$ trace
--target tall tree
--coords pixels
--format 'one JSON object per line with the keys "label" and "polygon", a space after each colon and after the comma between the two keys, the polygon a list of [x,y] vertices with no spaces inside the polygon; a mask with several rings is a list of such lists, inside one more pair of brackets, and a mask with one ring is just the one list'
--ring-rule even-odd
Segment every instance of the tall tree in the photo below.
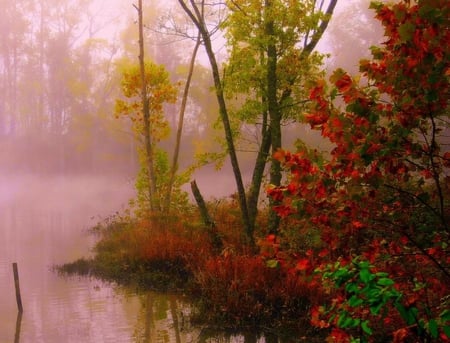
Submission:
{"label": "tall tree", "polygon": [[219,106],[219,112],[224,129],[227,147],[227,151],[229,155],[237,187],[238,197],[244,229],[250,243],[253,244],[253,227],[250,222],[244,185],[236,151],[228,110],[226,105],[224,91],[218,63],[212,45],[212,34],[206,22],[204,7],[204,0],[199,4],[192,0],[190,2],[190,7],[184,0],[178,0],[180,5],[190,18],[197,28],[201,36],[211,66],[216,94]]}
{"label": "tall tree", "polygon": [[149,185],[148,193],[150,201],[150,210],[156,210],[158,205],[155,203],[156,185],[156,180],[154,164],[153,147],[152,142],[150,122],[150,116],[149,101],[147,93],[147,82],[145,69],[145,65],[143,25],[143,15],[142,0],[139,0],[136,9],[138,13],[139,46],[139,61],[141,84],[141,99],[142,103],[144,132],[147,167],[146,169],[148,173],[148,187]]}
{"label": "tall tree", "polygon": [[[122,68],[122,75],[121,87],[124,98],[116,100],[115,115],[124,115],[129,117],[133,123],[135,133],[140,144],[138,148],[141,154],[141,170],[137,180],[138,198],[142,200],[140,207],[147,211],[160,211],[165,195],[166,187],[162,172],[158,172],[158,168],[161,168],[160,160],[166,158],[157,145],[160,140],[168,136],[169,132],[169,126],[163,112],[163,104],[172,103],[176,100],[177,89],[170,82],[168,73],[163,66],[155,64],[149,61],[144,61],[144,75],[142,76],[142,66],[124,62]],[[152,160],[153,174],[150,179],[149,170],[149,160]],[[142,100],[143,96],[142,82],[145,81],[145,104]],[[167,167],[163,165],[164,173],[168,172]],[[146,107],[147,115],[143,107],[146,103]]]}
{"label": "tall tree", "polygon": [[[280,0],[239,0],[228,2],[230,13],[224,24],[227,39],[230,50],[230,58],[226,66],[225,79],[225,88],[229,97],[239,97],[238,108],[234,113],[238,116],[239,125],[260,123],[260,142],[257,146],[258,155],[256,160],[248,199],[251,222],[255,221],[258,201],[264,170],[270,150],[274,154],[282,145],[282,124],[284,120],[298,116],[307,97],[304,90],[306,84],[318,74],[317,66],[321,63],[320,55],[312,53],[326,30],[338,0],[329,1],[324,11],[325,1],[299,1],[295,2]],[[271,159],[270,170],[270,184],[279,186],[281,179],[281,169],[277,159]],[[270,218],[270,230],[276,231],[279,218],[273,211]]]}
{"label": "tall tree", "polygon": [[201,43],[201,38],[200,34],[198,34],[189,65],[188,75],[186,80],[179,112],[179,118],[177,127],[176,140],[173,155],[172,161],[169,173],[169,180],[166,198],[165,199],[164,208],[166,211],[170,211],[170,207],[173,185],[175,180],[175,176],[178,169],[178,163],[182,134],[184,123],[184,119],[188,97],[196,59],[197,53]]}
{"label": "tall tree", "polygon": [[[307,61],[325,30],[338,0],[330,0],[324,16],[322,12],[323,1],[318,5],[316,1],[296,2],[288,2],[271,0],[259,1],[231,1],[227,3],[229,15],[222,25],[226,30],[231,56],[222,78],[212,46],[211,37],[215,30],[206,21],[203,7],[193,1],[188,2],[179,0],[179,3],[200,31],[211,67],[227,148],[236,182],[239,202],[245,232],[249,241],[253,240],[259,195],[265,168],[270,149],[274,152],[281,147],[281,126],[283,114],[292,108],[292,95],[301,75],[296,69]],[[255,122],[258,114],[262,124],[260,129],[261,141],[257,148],[257,155],[248,197],[246,195],[236,151],[236,135],[233,130],[233,118],[226,96],[247,93],[247,99],[241,111],[242,118],[246,118],[248,123]],[[271,167],[271,182],[276,185],[281,182],[281,170],[278,162],[274,160]],[[273,215],[271,230],[276,230],[278,223],[277,215]],[[246,120],[234,126],[238,130]],[[283,74],[282,63],[285,69]]]}

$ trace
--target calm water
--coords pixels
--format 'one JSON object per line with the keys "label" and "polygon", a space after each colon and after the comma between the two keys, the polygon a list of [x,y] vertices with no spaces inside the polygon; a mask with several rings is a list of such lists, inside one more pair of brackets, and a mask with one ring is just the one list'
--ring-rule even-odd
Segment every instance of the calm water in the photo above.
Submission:
{"label": "calm water", "polygon": [[[42,343],[139,342],[153,343],[166,342],[182,343],[193,342],[222,342],[269,343],[282,341],[267,336],[263,338],[258,334],[234,335],[210,332],[188,326],[189,305],[177,297],[169,294],[150,293],[143,295],[130,294],[94,279],[73,277],[64,279],[52,271],[53,265],[72,261],[80,257],[89,255],[95,239],[85,231],[103,218],[124,207],[132,194],[132,184],[126,180],[98,178],[55,178],[45,180],[22,176],[10,177],[0,177],[0,342]],[[22,318],[18,317],[12,268],[13,261],[18,263],[24,312]]]}

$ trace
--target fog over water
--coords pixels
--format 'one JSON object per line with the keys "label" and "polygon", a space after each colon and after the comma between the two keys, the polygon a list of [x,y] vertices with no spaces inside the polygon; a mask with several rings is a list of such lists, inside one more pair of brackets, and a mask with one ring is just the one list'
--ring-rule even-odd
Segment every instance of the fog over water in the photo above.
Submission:
{"label": "fog over water", "polygon": [[86,229],[98,222],[101,218],[120,209],[133,194],[132,186],[125,180],[118,178],[73,177],[71,178],[59,177],[46,178],[27,175],[4,175],[0,176],[0,224],[1,230],[0,255],[0,342],[13,342],[13,338],[17,335],[16,328],[17,309],[11,263],[18,262],[24,312],[20,327],[20,342],[115,342],[123,336],[124,342],[128,341],[136,316],[127,316],[131,308],[136,313],[140,307],[136,299],[127,300],[117,296],[112,288],[96,280],[73,278],[68,279],[62,278],[51,270],[53,265],[71,261],[90,254],[90,250],[94,242],[94,237],[87,235]]}
{"label": "fog over water", "polygon": [[89,175],[67,176],[62,175],[50,176],[38,176],[31,174],[0,174],[0,205],[11,203],[17,203],[25,207],[32,206],[38,209],[70,210],[72,208],[79,209],[80,205],[88,214],[101,216],[106,215],[111,211],[115,209],[119,210],[122,206],[126,205],[127,200],[134,195],[133,183],[132,179],[121,176],[114,177],[110,175],[103,176],[99,175]]}

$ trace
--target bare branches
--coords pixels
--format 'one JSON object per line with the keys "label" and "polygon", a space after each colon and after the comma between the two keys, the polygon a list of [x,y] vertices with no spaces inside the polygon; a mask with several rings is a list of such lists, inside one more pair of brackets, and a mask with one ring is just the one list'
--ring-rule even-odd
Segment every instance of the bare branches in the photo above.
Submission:
{"label": "bare branches", "polygon": [[[332,15],[337,4],[337,0],[330,0],[330,2],[325,13],[325,19],[323,19],[317,30],[313,33],[310,41],[308,43],[308,39],[305,39],[304,48],[302,52],[302,56],[308,56],[315,48],[322,37],[324,33],[327,28]],[[320,11],[323,5],[323,0],[319,9]]]}

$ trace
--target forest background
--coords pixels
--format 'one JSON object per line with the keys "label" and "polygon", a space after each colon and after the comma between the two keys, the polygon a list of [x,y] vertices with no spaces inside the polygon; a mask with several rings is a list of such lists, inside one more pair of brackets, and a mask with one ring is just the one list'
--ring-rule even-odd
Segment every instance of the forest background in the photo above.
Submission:
{"label": "forest background", "polygon": [[[138,169],[136,143],[128,118],[114,118],[115,99],[121,98],[121,60],[138,61],[138,47],[137,14],[131,3],[104,1],[23,1],[12,4],[6,2],[2,5],[1,74],[0,131],[2,172],[31,173],[37,175],[87,173],[124,173],[133,179]],[[217,119],[217,105],[211,89],[213,85],[205,53],[200,49],[187,107],[180,158],[180,169],[184,169],[194,163],[196,154],[222,151],[216,137],[224,136],[221,129],[213,129]],[[368,1],[346,2],[332,21],[319,48],[324,52],[333,52],[326,63],[330,70],[339,65],[356,71],[358,58],[369,54],[368,47],[380,40],[381,30],[368,9]],[[156,63],[164,65],[173,83],[185,80],[191,51],[196,41],[178,36],[162,34],[162,25],[168,25],[171,20],[179,20],[179,26],[186,25],[186,21],[176,4],[168,2],[147,4],[144,12],[146,56]],[[208,196],[232,195],[234,183],[227,175],[229,170],[226,165],[223,172],[215,173],[213,168],[205,167],[203,176],[209,179],[202,188]],[[293,122],[287,129],[285,146],[291,147],[296,138],[296,131],[300,130],[305,139],[318,145],[322,144],[311,131]],[[163,147],[174,146],[178,104],[166,107],[165,114],[173,134],[162,142]],[[219,61],[225,61],[228,55],[224,39],[218,35],[214,42]],[[212,174],[223,180],[223,188],[219,191],[216,184],[213,191],[208,190]],[[248,174],[245,161],[253,160],[252,153],[243,151],[239,153],[244,162],[244,175]],[[345,27],[337,23],[341,20],[348,23]],[[357,15],[348,15],[350,7]],[[344,43],[353,49],[341,49]],[[199,184],[203,184],[202,177],[197,177]],[[349,16],[354,24],[349,24]],[[373,27],[365,25],[369,21]]]}

